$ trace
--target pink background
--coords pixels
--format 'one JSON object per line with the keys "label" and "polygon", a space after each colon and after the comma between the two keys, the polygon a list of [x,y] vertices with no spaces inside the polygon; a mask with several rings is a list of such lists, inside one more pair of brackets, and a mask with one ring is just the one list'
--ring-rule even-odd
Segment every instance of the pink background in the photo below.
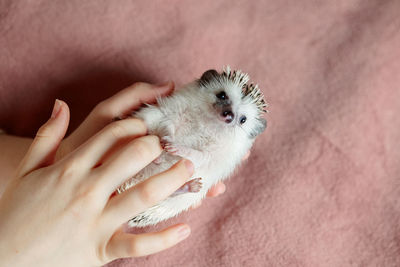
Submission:
{"label": "pink background", "polygon": [[49,115],[55,97],[60,98],[70,104],[73,129],[84,118],[96,103],[136,81],[161,82],[171,79],[179,86],[200,76],[203,71],[229,64],[250,73],[252,80],[259,84],[271,104],[268,129],[257,141],[249,160],[227,183],[227,192],[218,198],[205,201],[201,207],[165,223],[188,222],[193,229],[190,238],[173,248],[153,256],[115,261],[112,266],[400,266],[400,1],[380,1],[345,0],[331,1],[305,0],[291,1],[43,1],[0,0],[0,127],[14,134],[31,136]]}

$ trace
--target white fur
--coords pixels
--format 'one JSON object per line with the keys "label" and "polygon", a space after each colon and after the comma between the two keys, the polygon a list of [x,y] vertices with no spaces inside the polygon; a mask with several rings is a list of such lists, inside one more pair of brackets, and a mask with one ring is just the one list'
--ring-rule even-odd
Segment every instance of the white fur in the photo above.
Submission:
{"label": "white fur", "polygon": [[[129,221],[129,225],[140,227],[154,224],[174,216],[188,209],[203,199],[211,186],[230,175],[253,144],[254,138],[250,137],[259,117],[259,112],[255,104],[246,98],[242,98],[241,87],[231,81],[224,79],[212,81],[205,87],[196,82],[191,83],[169,97],[158,100],[158,106],[148,106],[134,115],[144,120],[150,133],[166,139],[178,148],[180,156],[172,155],[164,151],[159,160],[159,165],[153,162],[120,188],[119,193],[143,180],[167,169],[183,157],[187,158],[195,164],[195,172],[192,178],[202,177],[202,189],[197,193],[186,193],[170,197],[138,215],[133,219]],[[232,108],[236,115],[233,123],[228,124],[218,119],[219,114],[212,105],[215,101],[215,91],[225,90],[232,101]],[[238,121],[241,114],[245,114],[247,118],[245,125],[240,125]]]}

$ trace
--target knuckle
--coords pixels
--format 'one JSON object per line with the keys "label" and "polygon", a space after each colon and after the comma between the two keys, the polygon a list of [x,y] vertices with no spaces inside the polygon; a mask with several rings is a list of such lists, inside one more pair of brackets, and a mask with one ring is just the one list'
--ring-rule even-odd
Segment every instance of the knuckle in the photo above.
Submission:
{"label": "knuckle", "polygon": [[137,155],[138,155],[142,158],[146,159],[150,158],[154,158],[156,157],[155,153],[156,154],[151,144],[150,144],[142,138],[134,140],[134,144],[133,149]]}
{"label": "knuckle", "polygon": [[128,132],[124,126],[122,121],[117,121],[110,124],[109,129],[110,132],[114,137],[118,139],[126,136]]}
{"label": "knuckle", "polygon": [[142,120],[134,118],[129,118],[131,119],[115,121],[111,123],[107,126],[106,131],[108,132],[114,137],[118,139],[131,136],[134,135],[142,135],[146,134],[147,130],[147,128],[145,124]]}
{"label": "knuckle", "polygon": [[175,239],[171,234],[167,233],[163,233],[160,238],[160,242],[162,247],[165,248],[167,248],[174,244]]}
{"label": "knuckle", "polygon": [[106,106],[106,100],[100,102],[94,107],[93,112],[96,113],[100,113],[105,107],[103,106]]}
{"label": "knuckle", "polygon": [[93,186],[81,184],[79,188],[75,190],[73,200],[69,204],[69,209],[75,217],[80,218],[86,215],[97,211],[97,208],[99,208],[99,194],[97,188]]}
{"label": "knuckle", "polygon": [[146,205],[150,206],[154,204],[158,201],[158,192],[152,188],[152,187],[147,184],[143,186],[140,191],[140,198],[142,202]]}
{"label": "knuckle", "polygon": [[138,243],[136,239],[133,239],[129,244],[128,252],[131,257],[137,257],[141,256],[141,252],[140,243],[139,241]]}
{"label": "knuckle", "polygon": [[50,127],[49,126],[45,124],[46,125],[42,125],[39,129],[36,134],[36,137],[40,139],[43,138],[47,138],[51,136],[51,132],[52,132]]}
{"label": "knuckle", "polygon": [[154,135],[148,135],[143,137],[143,140],[148,143],[149,147],[153,148],[152,149],[152,150],[157,151],[158,154],[161,153],[162,149],[160,142],[160,140],[158,136]]}
{"label": "knuckle", "polygon": [[63,179],[68,179],[68,180],[75,177],[77,174],[77,170],[81,169],[80,168],[80,165],[78,160],[68,160],[68,161],[64,163],[61,169],[60,178],[60,179],[65,180]]}
{"label": "knuckle", "polygon": [[77,195],[77,199],[80,199],[85,205],[90,206],[96,202],[97,198],[97,191],[95,186],[83,186],[78,190]]}
{"label": "knuckle", "polygon": [[142,119],[138,118],[136,118],[132,117],[127,120],[127,124],[129,121],[129,123],[134,124],[136,128],[138,128],[140,132],[145,133],[147,132],[147,127],[145,123]]}
{"label": "knuckle", "polygon": [[94,198],[90,198],[85,195],[86,193],[82,192],[82,190],[79,190],[79,193],[75,194],[73,199],[68,203],[64,209],[65,210],[65,214],[72,218],[72,219],[76,221],[80,221],[88,217],[86,216],[90,216],[97,210],[92,208],[94,203],[95,203]]}
{"label": "knuckle", "polygon": [[108,100],[104,100],[97,104],[93,110],[93,113],[99,116],[104,117],[109,117],[109,118],[113,117],[115,112],[112,106]]}

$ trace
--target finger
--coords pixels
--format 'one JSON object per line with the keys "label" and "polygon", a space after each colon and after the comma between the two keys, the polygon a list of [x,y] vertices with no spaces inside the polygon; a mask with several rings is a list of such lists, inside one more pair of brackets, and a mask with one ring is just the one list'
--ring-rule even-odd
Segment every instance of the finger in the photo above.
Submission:
{"label": "finger", "polygon": [[174,83],[170,81],[161,85],[154,85],[146,83],[136,83],[129,87],[121,91],[112,97],[100,103],[95,109],[95,113],[103,116],[110,120],[111,119],[118,116],[125,115],[140,107],[144,103],[154,103],[157,97],[164,96],[170,94],[174,88]]}
{"label": "finger", "polygon": [[[109,195],[116,190],[118,186],[128,179],[132,177],[149,164],[163,152],[158,137],[153,135],[148,135],[135,139],[116,152],[105,162],[99,167],[93,171],[91,176],[94,177],[95,182],[102,185],[102,194]],[[93,181],[89,181],[90,184]]]}
{"label": "finger", "polygon": [[114,122],[108,125],[101,131],[90,139],[78,149],[75,153],[77,157],[83,160],[88,168],[92,168],[99,163],[99,162],[105,155],[108,151],[122,142],[127,142],[135,138],[142,136],[146,134],[147,130],[146,126],[142,120],[134,118],[130,118],[123,120]]}
{"label": "finger", "polygon": [[224,183],[220,182],[210,188],[207,194],[207,197],[215,197],[219,195],[224,193],[226,191],[226,187]]}
{"label": "finger", "polygon": [[112,220],[116,226],[127,221],[139,213],[163,200],[172,194],[190,178],[193,173],[193,164],[189,161],[185,159],[178,162],[169,169],[144,181],[124,192],[110,199],[105,208],[103,214],[104,221],[111,225]]}
{"label": "finger", "polygon": [[18,172],[20,177],[21,177],[38,168],[47,166],[53,163],[57,149],[67,130],[69,122],[69,109],[66,103],[56,99],[50,119],[43,125],[39,129],[30,147],[21,164]]}
{"label": "finger", "polygon": [[119,231],[111,238],[106,247],[106,255],[109,260],[113,260],[118,258],[133,257],[140,257],[162,251],[175,245],[189,236],[191,231],[188,225],[184,224],[178,224],[158,232],[141,234],[137,235],[126,233]]}
{"label": "finger", "polygon": [[154,85],[146,83],[136,83],[129,87],[119,92],[113,96],[99,103],[80,126],[63,142],[63,146],[75,148],[84,142],[105,126],[111,122],[113,118],[123,115],[126,115],[132,112],[132,110],[138,109],[142,103],[154,103],[157,97],[168,95],[174,90],[174,83],[170,81],[170,82],[160,85]]}

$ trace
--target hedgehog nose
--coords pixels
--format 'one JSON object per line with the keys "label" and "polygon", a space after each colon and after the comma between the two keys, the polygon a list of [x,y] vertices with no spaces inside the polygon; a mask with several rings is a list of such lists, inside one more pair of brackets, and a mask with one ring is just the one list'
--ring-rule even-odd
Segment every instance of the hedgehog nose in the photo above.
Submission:
{"label": "hedgehog nose", "polygon": [[220,114],[223,116],[226,123],[230,123],[232,122],[234,118],[234,114],[231,112],[233,111],[227,110],[224,111]]}

